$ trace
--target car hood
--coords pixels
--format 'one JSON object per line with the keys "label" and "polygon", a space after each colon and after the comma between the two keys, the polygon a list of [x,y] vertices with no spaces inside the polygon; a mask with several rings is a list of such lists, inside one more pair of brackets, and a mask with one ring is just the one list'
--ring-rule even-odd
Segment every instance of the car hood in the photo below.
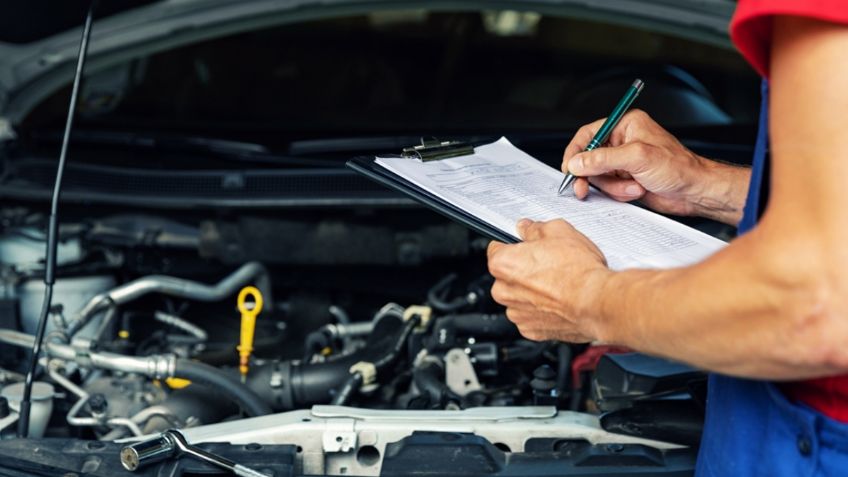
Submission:
{"label": "car hood", "polygon": [[[410,9],[421,8],[451,10],[490,9],[532,10],[547,14],[587,18],[646,28],[730,48],[726,27],[736,4],[729,0],[468,0],[461,1],[415,0],[166,0],[152,2],[138,1],[122,1],[99,12],[93,28],[86,73],[95,73],[132,58],[219,36],[276,25],[381,9]],[[77,7],[41,15],[49,25],[39,29],[32,22],[39,17],[25,7],[16,11],[22,20],[46,36],[16,43],[0,41],[0,138],[11,135],[15,126],[41,101],[70,82],[78,49],[84,12],[80,1]],[[78,25],[51,35],[51,29],[62,29],[62,25]]]}

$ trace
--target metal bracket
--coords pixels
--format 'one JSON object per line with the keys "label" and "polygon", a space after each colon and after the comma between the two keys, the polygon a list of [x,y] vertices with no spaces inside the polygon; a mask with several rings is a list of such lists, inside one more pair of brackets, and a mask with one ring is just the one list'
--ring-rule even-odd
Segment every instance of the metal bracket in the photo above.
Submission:
{"label": "metal bracket", "polygon": [[357,447],[357,435],[355,431],[355,419],[337,419],[339,420],[328,421],[322,438],[323,450],[326,453],[334,453],[339,452],[346,453]]}
{"label": "metal bracket", "polygon": [[471,392],[482,389],[470,358],[462,349],[455,348],[448,351],[445,357],[445,376],[446,384],[450,390],[463,397]]}

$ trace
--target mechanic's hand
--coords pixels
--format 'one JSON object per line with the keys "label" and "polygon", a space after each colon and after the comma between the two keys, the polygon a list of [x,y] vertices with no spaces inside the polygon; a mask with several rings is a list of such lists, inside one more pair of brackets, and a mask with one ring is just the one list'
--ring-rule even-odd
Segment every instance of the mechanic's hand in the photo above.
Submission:
{"label": "mechanic's hand", "polygon": [[518,244],[508,245],[498,242],[491,242],[488,249],[488,269],[496,280],[492,288],[492,297],[507,308],[507,317],[515,323],[523,336],[532,340],[556,340],[572,342],[587,342],[599,338],[598,325],[593,319],[593,301],[605,276],[610,273],[603,255],[594,243],[563,220],[536,223],[526,219],[518,223],[518,232],[524,241]]}
{"label": "mechanic's hand", "polygon": [[640,199],[649,207],[659,212],[685,216],[695,214],[706,180],[704,173],[710,161],[695,154],[684,146],[642,111],[634,109],[625,115],[610,136],[607,145],[588,152],[582,152],[605,120],[599,120],[580,128],[565,150],[561,170],[580,176],[573,184],[575,194],[582,199],[588,195],[590,182],[616,200],[629,201]]}

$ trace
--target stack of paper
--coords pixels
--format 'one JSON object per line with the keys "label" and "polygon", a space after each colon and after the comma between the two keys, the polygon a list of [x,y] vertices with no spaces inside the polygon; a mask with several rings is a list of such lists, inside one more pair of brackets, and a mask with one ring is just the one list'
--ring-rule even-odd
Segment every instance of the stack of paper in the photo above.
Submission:
{"label": "stack of paper", "polygon": [[579,200],[571,194],[558,196],[557,189],[563,178],[562,173],[533,158],[503,138],[494,143],[477,147],[473,155],[427,162],[416,159],[377,157],[376,163],[404,180],[504,232],[517,238],[516,223],[523,218],[544,221],[561,218],[566,220],[598,245],[612,269],[641,268],[664,268],[687,265],[700,261],[726,245],[722,241],[660,215],[629,204],[618,202],[594,190],[586,200]]}

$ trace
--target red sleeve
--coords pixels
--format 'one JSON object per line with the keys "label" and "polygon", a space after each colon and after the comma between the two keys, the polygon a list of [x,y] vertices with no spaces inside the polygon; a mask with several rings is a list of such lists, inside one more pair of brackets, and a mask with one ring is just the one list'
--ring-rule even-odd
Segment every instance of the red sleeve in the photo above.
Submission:
{"label": "red sleeve", "polygon": [[756,71],[764,77],[768,77],[771,40],[772,22],[773,17],[779,15],[806,17],[848,25],[848,1],[844,0],[739,0],[736,11],[730,25],[730,35],[735,45]]}

